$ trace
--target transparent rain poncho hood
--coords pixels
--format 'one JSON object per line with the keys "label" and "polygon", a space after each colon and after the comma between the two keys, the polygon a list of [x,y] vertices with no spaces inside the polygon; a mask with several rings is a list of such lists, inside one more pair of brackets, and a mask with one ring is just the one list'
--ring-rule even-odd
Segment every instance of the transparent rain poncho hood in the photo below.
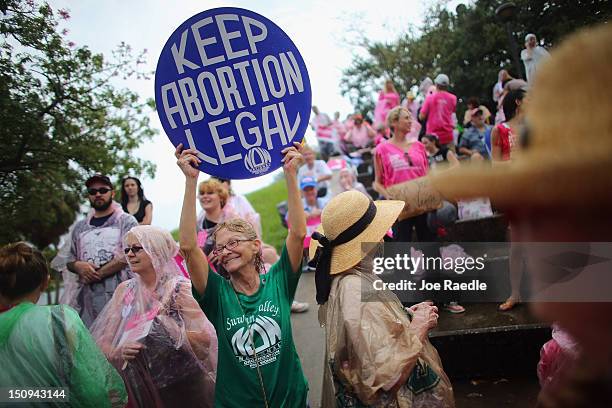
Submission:
{"label": "transparent rain poncho hood", "polygon": [[[178,246],[167,231],[151,226],[138,226],[131,229],[124,239],[141,246],[151,260],[155,275],[155,285],[147,287],[140,275],[121,284],[114,293],[113,297],[94,323],[91,329],[97,343],[109,360],[119,371],[125,382],[131,406],[141,407],[186,406],[213,406],[217,359],[217,338],[214,328],[202,311],[192,295],[191,282],[182,275],[174,259],[178,251]],[[125,345],[136,342],[144,345],[135,359],[128,362],[123,360],[121,350]]]}

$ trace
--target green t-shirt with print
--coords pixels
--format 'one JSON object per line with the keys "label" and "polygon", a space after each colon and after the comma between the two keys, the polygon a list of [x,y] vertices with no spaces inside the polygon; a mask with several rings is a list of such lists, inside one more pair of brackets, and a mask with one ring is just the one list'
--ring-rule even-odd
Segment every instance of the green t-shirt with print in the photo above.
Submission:
{"label": "green t-shirt with print", "polygon": [[[250,296],[235,292],[229,281],[215,273],[210,272],[204,295],[200,295],[193,289],[194,296],[209,319],[215,327],[218,338],[218,361],[215,398],[215,407],[264,407],[263,392],[257,370],[258,361],[269,407],[281,408],[297,407],[302,408],[307,405],[308,386],[293,342],[290,316],[292,303],[301,273],[301,266],[297,272],[293,272],[285,246],[280,258],[266,274],[260,275],[260,285],[258,291]],[[252,327],[252,337],[255,347],[257,363],[254,356],[248,327]]]}

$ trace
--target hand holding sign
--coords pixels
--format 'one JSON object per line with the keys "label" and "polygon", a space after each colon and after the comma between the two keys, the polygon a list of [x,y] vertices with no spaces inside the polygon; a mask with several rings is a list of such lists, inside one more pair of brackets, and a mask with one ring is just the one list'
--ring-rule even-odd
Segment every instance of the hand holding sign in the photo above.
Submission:
{"label": "hand holding sign", "polygon": [[304,161],[302,154],[303,144],[294,141],[294,146],[283,149],[281,153],[284,155],[283,159],[280,161],[284,164],[283,167],[285,174],[293,176],[296,176],[299,168],[303,165]]}
{"label": "hand holding sign", "polygon": [[198,168],[211,175],[234,179],[251,178],[271,172],[282,165],[279,153],[282,149],[303,138],[311,108],[311,93],[308,75],[304,62],[295,45],[281,29],[268,19],[251,11],[237,8],[218,8],[205,11],[190,18],[175,30],[163,48],[156,70],[155,87],[157,109],[163,128],[174,145],[182,144],[197,152]]}
{"label": "hand holding sign", "polygon": [[197,179],[199,175],[199,170],[196,168],[201,164],[201,160],[197,156],[198,153],[197,150],[187,149],[183,149],[183,145],[179,144],[175,151],[175,157],[177,157],[177,164],[181,169],[187,178]]}

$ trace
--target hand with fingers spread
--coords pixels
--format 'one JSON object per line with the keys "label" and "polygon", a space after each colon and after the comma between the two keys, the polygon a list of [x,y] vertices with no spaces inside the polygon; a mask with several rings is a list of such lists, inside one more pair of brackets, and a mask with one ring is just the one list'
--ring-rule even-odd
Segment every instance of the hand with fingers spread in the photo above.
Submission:
{"label": "hand with fingers spread", "polygon": [[200,172],[197,167],[200,165],[201,161],[197,156],[199,152],[194,149],[184,149],[182,143],[176,147],[175,154],[176,159],[177,157],[177,164],[184,174],[185,174],[186,178],[197,179]]}
{"label": "hand with fingers spread", "polygon": [[293,142],[293,146],[287,147],[280,152],[285,156],[281,160],[283,164],[283,169],[286,175],[290,175],[294,176],[297,175],[298,169],[303,165],[304,159],[302,155],[302,151],[303,147],[301,143],[297,142]]}
{"label": "hand with fingers spread", "polygon": [[413,314],[413,318],[410,326],[421,340],[427,338],[429,331],[437,326],[438,314],[438,308],[431,302],[422,302],[409,308]]}

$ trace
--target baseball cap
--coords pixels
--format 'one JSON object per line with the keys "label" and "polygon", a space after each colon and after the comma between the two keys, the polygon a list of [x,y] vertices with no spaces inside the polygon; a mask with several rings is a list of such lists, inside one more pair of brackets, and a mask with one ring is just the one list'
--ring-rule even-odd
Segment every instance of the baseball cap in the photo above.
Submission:
{"label": "baseball cap", "polygon": [[108,176],[104,175],[100,173],[96,173],[87,179],[85,183],[86,187],[90,187],[93,183],[98,182],[102,183],[106,185],[112,189],[114,188]]}
{"label": "baseball cap", "polygon": [[449,85],[449,77],[445,74],[440,74],[435,78],[434,82],[436,85],[447,86]]}
{"label": "baseball cap", "polygon": [[481,114],[485,113],[484,112],[480,107],[479,107],[472,109],[470,112],[470,114],[473,116]]}
{"label": "baseball cap", "polygon": [[318,185],[317,184],[316,180],[312,177],[307,176],[307,177],[302,178],[301,182],[300,183],[300,189],[303,190],[308,187],[315,187]]}

